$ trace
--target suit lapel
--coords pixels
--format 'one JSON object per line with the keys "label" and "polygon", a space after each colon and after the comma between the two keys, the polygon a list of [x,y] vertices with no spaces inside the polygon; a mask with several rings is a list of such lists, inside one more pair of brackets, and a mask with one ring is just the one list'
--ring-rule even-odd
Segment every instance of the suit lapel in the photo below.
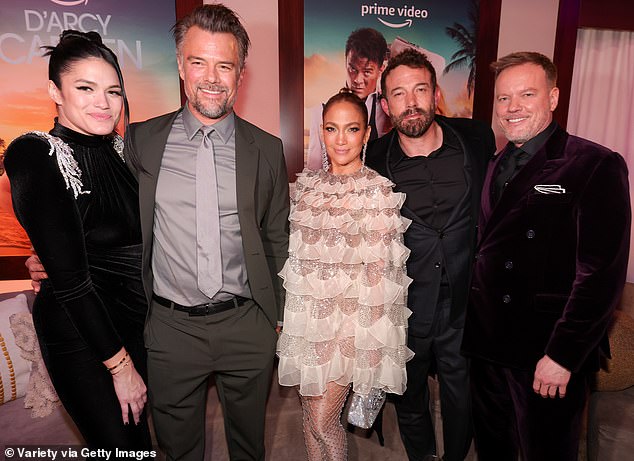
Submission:
{"label": "suit lapel", "polygon": [[139,201],[142,227],[144,239],[148,238],[152,239],[152,233],[156,188],[161,164],[168,137],[174,120],[180,111],[177,111],[156,122],[144,135],[144,139],[140,139],[136,140],[136,145],[139,151],[139,157],[142,165],[147,173],[139,173]]}
{"label": "suit lapel", "polygon": [[435,119],[443,128],[452,132],[460,144],[463,155],[463,171],[465,182],[465,191],[457,205],[454,209],[445,226],[447,226],[454,222],[454,221],[463,208],[465,200],[470,200],[469,206],[470,214],[477,220],[478,213],[473,211],[479,210],[479,199],[478,194],[472,193],[474,168],[472,155],[474,153],[464,141],[462,136],[449,124],[440,116]]}
{"label": "suit lapel", "polygon": [[507,146],[489,162],[489,164],[483,185],[481,203],[481,214],[482,218],[480,223],[482,230],[490,218],[495,205],[492,190],[492,184],[494,175],[497,170],[500,160],[509,150]]}
{"label": "suit lapel", "polygon": [[[385,169],[387,177],[394,183],[396,184],[391,169],[391,158],[393,146],[394,144],[399,142],[398,139],[398,133],[396,129],[393,129],[391,133],[391,138],[388,145],[387,152],[385,159]],[[401,215],[425,227],[427,227],[426,223],[415,213],[411,210],[404,204],[401,209]]]}
{"label": "suit lapel", "polygon": [[143,246],[143,267],[144,289],[149,304],[152,292],[152,277],[150,261],[153,241],[153,225],[155,201],[155,195],[160,168],[168,137],[174,120],[180,110],[159,118],[145,122],[133,129],[134,142],[141,164],[146,171],[138,173],[139,189],[139,206]]}
{"label": "suit lapel", "polygon": [[504,190],[496,204],[492,203],[491,184],[498,164],[505,150],[501,152],[490,166],[485,183],[485,191],[483,195],[483,226],[481,240],[515,207],[524,202],[536,184],[541,184],[543,177],[559,165],[565,145],[567,133],[559,127],[548,140],[544,146],[538,150],[535,154],[510,182]]}
{"label": "suit lapel", "polygon": [[237,205],[240,222],[242,230],[251,228],[241,221],[248,216],[255,216],[255,190],[257,179],[257,173],[259,165],[259,150],[250,131],[247,128],[244,121],[236,115],[235,118],[235,139],[236,171]]}

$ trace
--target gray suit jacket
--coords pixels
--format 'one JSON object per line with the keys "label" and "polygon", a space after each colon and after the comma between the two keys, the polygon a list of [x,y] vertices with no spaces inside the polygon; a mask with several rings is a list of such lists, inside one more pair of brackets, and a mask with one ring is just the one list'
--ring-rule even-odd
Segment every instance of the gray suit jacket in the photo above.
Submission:
{"label": "gray suit jacket", "polygon": [[[273,327],[283,314],[283,289],[278,275],[288,255],[288,220],[289,208],[288,179],[281,140],[265,132],[236,115],[235,124],[237,205],[249,285],[254,301],[262,308]],[[159,171],[166,142],[174,120],[181,110],[131,125],[130,130],[132,144],[145,171],[136,171],[139,182],[139,197],[143,246],[143,279],[146,296],[150,305],[153,283],[151,263],[155,195]]]}

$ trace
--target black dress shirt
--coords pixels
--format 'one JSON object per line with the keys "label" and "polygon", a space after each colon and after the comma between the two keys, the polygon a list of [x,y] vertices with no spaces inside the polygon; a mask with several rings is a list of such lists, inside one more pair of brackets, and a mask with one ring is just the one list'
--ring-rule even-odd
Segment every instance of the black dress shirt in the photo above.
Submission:
{"label": "black dress shirt", "polygon": [[393,144],[390,165],[394,181],[397,185],[395,190],[406,193],[405,205],[430,226],[436,229],[440,229],[446,224],[454,209],[459,203],[466,191],[466,182],[464,174],[464,154],[461,149],[459,141],[451,131],[443,128],[443,142],[440,148],[426,156],[408,157],[403,151],[397,139]]}

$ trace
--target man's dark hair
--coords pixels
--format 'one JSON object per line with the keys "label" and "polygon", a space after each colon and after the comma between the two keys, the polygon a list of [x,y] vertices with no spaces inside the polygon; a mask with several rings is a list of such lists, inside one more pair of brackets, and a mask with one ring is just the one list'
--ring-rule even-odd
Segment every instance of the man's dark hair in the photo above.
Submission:
{"label": "man's dark hair", "polygon": [[358,56],[369,60],[367,61],[375,62],[380,68],[386,58],[388,50],[387,43],[383,35],[375,29],[369,28],[360,28],[351,33],[347,40],[345,50],[346,58],[351,50]]}
{"label": "man's dark hair", "polygon": [[240,70],[244,68],[245,63],[250,45],[250,40],[246,31],[235,12],[222,4],[205,4],[196,8],[189,14],[181,19],[174,25],[172,29],[177,51],[180,55],[180,49],[186,33],[190,28],[195,26],[212,33],[230,33],[236,38],[239,49],[239,60]]}
{"label": "man's dark hair", "polygon": [[435,92],[437,84],[436,73],[434,67],[428,59],[426,55],[412,48],[408,48],[400,53],[390,58],[387,65],[382,74],[381,79],[381,88],[384,96],[386,93],[386,79],[390,72],[399,66],[403,65],[415,69],[427,69],[431,75],[432,91]]}
{"label": "man's dark hair", "polygon": [[557,69],[553,62],[546,56],[540,53],[534,52],[515,52],[507,55],[490,64],[490,68],[495,72],[495,80],[503,70],[520,65],[530,63],[540,66],[545,72],[548,83],[553,87],[556,86],[557,80]]}

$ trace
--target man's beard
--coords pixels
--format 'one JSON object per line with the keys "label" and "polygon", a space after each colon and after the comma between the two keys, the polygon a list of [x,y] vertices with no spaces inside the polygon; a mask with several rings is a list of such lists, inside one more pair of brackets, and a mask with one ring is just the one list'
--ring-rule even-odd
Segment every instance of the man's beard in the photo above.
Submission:
{"label": "man's beard", "polygon": [[226,97],[226,88],[221,86],[213,86],[209,88],[198,87],[199,90],[224,91],[225,93],[225,99],[218,104],[214,104],[204,105],[200,98],[196,97],[195,101],[191,101],[192,107],[200,114],[210,119],[219,119],[231,111],[233,106],[233,101],[229,101],[229,98]]}
{"label": "man's beard", "polygon": [[[417,138],[423,136],[434,121],[434,117],[435,107],[431,107],[429,111],[426,111],[418,107],[416,108],[408,109],[397,116],[390,117],[393,125],[401,133],[410,138]],[[422,117],[415,119],[403,120],[410,115],[419,115]]]}

